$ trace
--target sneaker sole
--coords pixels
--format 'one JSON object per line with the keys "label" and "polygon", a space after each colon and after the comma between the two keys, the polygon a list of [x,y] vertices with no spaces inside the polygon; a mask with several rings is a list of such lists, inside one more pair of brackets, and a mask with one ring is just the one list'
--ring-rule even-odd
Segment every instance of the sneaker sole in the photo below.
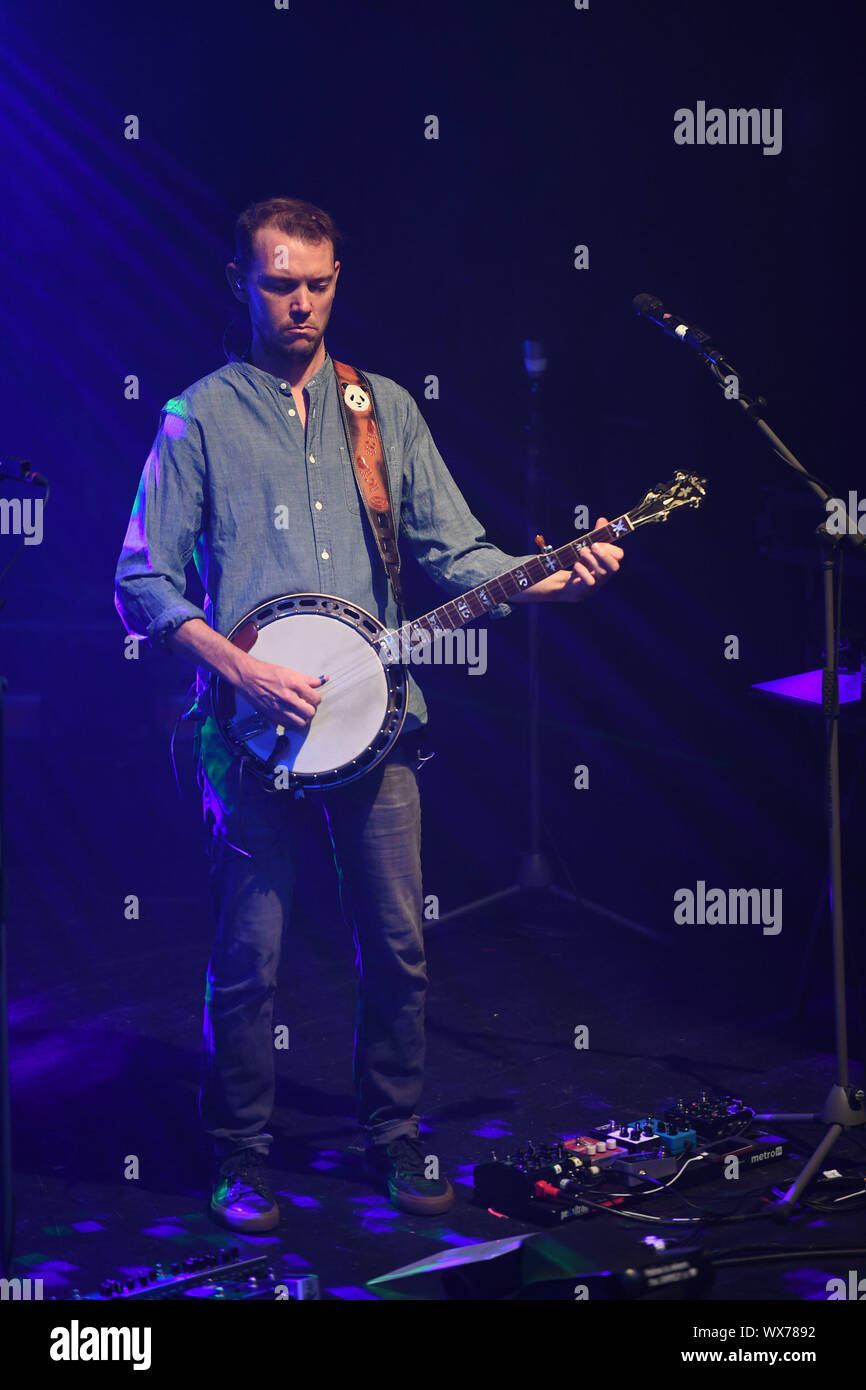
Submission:
{"label": "sneaker sole", "polygon": [[427,1198],[388,1189],[390,1200],[398,1208],[409,1213],[419,1215],[436,1215],[445,1213],[453,1207],[455,1202],[455,1195],[452,1187],[449,1181],[447,1192],[438,1196]]}
{"label": "sneaker sole", "polygon": [[246,1218],[234,1217],[211,1204],[209,1209],[212,1217],[218,1224],[230,1230],[241,1233],[256,1233],[271,1230],[278,1226],[280,1221],[280,1211],[276,1205],[272,1211]]}
{"label": "sneaker sole", "polygon": [[447,1191],[439,1196],[426,1198],[422,1196],[403,1193],[392,1189],[385,1173],[369,1161],[369,1152],[366,1148],[362,1151],[344,1150],[347,1158],[351,1157],[366,1179],[378,1183],[394,1206],[409,1213],[419,1215],[437,1215],[445,1213],[453,1207],[456,1199],[453,1187],[447,1178]]}

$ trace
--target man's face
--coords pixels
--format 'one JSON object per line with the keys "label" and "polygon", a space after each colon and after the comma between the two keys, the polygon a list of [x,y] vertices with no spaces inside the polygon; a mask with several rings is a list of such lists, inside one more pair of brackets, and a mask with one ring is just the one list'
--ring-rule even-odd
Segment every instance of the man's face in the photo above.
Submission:
{"label": "man's face", "polygon": [[[288,236],[274,225],[259,228],[254,237],[252,263],[245,274],[233,263],[227,268],[230,285],[236,296],[248,305],[254,337],[268,354],[296,363],[310,360],[319,348],[330,316],[340,265],[334,260],[332,244],[327,239],[312,244]],[[238,279],[242,288],[237,290]]]}

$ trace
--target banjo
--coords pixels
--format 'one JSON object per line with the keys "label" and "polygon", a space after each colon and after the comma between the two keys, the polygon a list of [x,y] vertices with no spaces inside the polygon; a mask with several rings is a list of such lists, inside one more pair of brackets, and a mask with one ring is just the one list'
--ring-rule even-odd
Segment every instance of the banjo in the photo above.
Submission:
{"label": "banjo", "polygon": [[327,682],[317,690],[322,699],[305,730],[272,725],[226,678],[214,676],[213,709],[217,726],[231,753],[244,760],[264,785],[275,790],[338,786],[357,780],[376,766],[388,753],[401,732],[407,711],[408,683],[406,664],[423,658],[423,650],[559,569],[573,567],[583,547],[598,542],[616,542],[644,524],[664,521],[680,506],[698,507],[705,493],[705,479],[678,470],[670,481],[649,490],[637,506],[615,520],[555,550],[551,546],[508,571],[392,631],[359,605],[328,594],[296,593],[270,599],[243,617],[228,634],[228,640],[264,661],[309,673],[327,673]]}

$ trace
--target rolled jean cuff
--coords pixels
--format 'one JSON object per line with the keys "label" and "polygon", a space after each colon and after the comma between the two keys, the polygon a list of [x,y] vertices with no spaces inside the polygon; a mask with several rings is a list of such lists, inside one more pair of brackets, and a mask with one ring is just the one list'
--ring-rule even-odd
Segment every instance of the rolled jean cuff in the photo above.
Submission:
{"label": "rolled jean cuff", "polygon": [[368,1147],[386,1146],[405,1134],[413,1138],[418,1138],[420,1126],[420,1117],[416,1115],[404,1120],[384,1122],[378,1125],[362,1127],[366,1142]]}
{"label": "rolled jean cuff", "polygon": [[259,1149],[263,1154],[268,1155],[273,1138],[271,1134],[262,1132],[256,1135],[240,1139],[220,1139],[214,1141],[214,1150],[216,1158],[221,1162],[230,1156],[250,1148]]}

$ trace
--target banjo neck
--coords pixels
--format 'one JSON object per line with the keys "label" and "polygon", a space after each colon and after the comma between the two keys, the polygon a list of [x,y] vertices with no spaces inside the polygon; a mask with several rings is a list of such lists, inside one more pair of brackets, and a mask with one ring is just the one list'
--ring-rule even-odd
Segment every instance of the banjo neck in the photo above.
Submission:
{"label": "banjo neck", "polygon": [[513,598],[557,570],[571,568],[578,561],[580,550],[594,543],[615,541],[631,532],[642,522],[625,512],[621,517],[554,550],[548,548],[501,575],[450,600],[389,634],[391,641],[400,637],[408,640],[411,648],[418,649],[444,633],[454,631],[471,622],[483,617],[494,607]]}

